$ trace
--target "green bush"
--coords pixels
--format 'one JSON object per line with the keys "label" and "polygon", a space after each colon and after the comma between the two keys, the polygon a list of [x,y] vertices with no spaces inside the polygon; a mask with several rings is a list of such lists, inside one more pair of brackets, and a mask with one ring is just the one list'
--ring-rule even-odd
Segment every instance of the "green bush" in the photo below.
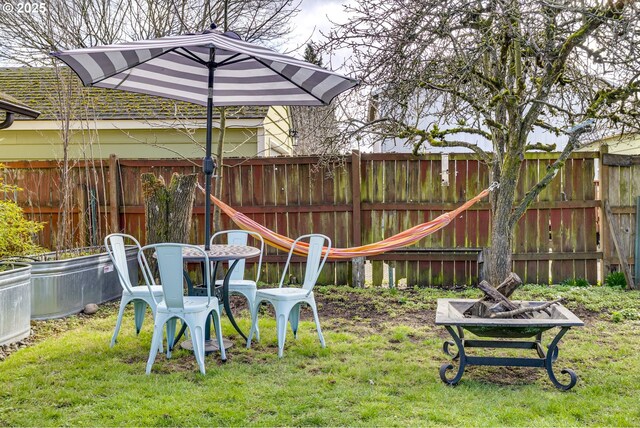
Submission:
{"label": "green bush", "polygon": [[[0,258],[29,255],[39,253],[45,250],[33,242],[33,236],[43,228],[43,223],[29,220],[24,217],[23,211],[12,199],[0,199]],[[8,192],[13,192],[21,189],[5,183],[2,173],[7,169],[4,165],[0,164],[0,198]]]}
{"label": "green bush", "polygon": [[604,283],[606,286],[615,287],[626,288],[627,285],[625,275],[621,272],[610,272],[605,279]]}
{"label": "green bush", "polygon": [[640,320],[640,314],[638,311],[631,309],[621,309],[623,310],[613,312],[611,318],[613,322],[619,323],[626,320]]}
{"label": "green bush", "polygon": [[581,278],[573,278],[569,279],[566,279],[559,284],[561,285],[575,287],[588,287],[590,286],[589,282],[585,279]]}

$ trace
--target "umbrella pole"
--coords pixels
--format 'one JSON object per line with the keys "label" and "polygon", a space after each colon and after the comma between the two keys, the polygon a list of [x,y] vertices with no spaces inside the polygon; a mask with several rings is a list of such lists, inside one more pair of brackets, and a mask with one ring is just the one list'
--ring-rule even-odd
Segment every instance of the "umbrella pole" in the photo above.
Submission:
{"label": "umbrella pole", "polygon": [[213,103],[213,85],[215,65],[214,64],[214,58],[215,48],[210,48],[210,60],[207,64],[208,70],[208,87],[207,110],[206,137],[206,154],[203,160],[203,171],[205,175],[205,241],[204,245],[206,250],[210,250],[211,222],[211,202],[210,198],[211,192],[211,184],[212,176],[216,166],[211,156],[212,152],[212,137]]}

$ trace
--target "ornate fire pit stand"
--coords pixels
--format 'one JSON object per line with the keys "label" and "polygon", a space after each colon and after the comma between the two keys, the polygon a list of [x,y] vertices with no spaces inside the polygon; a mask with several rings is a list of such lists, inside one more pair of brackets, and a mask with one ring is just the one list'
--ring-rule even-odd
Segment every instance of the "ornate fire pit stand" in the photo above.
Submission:
{"label": "ornate fire pit stand", "polygon": [[[447,371],[455,369],[451,363],[444,363],[440,369],[440,376],[443,382],[449,385],[456,385],[461,379],[467,365],[487,366],[544,367],[553,385],[562,390],[569,390],[577,383],[577,376],[574,371],[567,369],[560,370],[562,374],[568,374],[571,380],[566,384],[559,382],[553,371],[553,364],[558,356],[558,342],[572,326],[582,326],[585,324],[565,307],[559,304],[555,305],[549,315],[543,312],[531,319],[506,319],[471,317],[464,317],[464,311],[477,301],[472,299],[438,299],[436,325],[443,325],[451,335],[454,341],[446,341],[443,346],[443,352],[458,362],[458,370],[453,378],[447,378]],[[467,348],[514,349],[531,349],[537,352],[538,358],[478,356],[470,356],[465,353]],[[546,353],[542,345],[542,332],[559,326],[559,331],[551,342]],[[499,338],[496,340],[464,339],[464,329],[480,337]],[[546,302],[517,302],[531,306],[541,305]],[[458,349],[454,354],[450,349],[453,345]],[[513,339],[535,338],[532,340],[513,340]]]}

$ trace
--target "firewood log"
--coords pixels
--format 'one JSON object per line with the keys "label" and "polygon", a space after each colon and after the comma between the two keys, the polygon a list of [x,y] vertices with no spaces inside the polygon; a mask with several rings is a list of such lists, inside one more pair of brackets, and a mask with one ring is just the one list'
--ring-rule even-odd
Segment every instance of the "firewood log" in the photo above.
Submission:
{"label": "firewood log", "polygon": [[490,314],[490,318],[509,318],[514,317],[525,314],[530,314],[538,312],[546,311],[546,308],[562,302],[565,299],[561,298],[550,302],[547,302],[541,305],[537,306],[528,307],[524,307],[509,311],[501,312],[494,313]]}
{"label": "firewood log", "polygon": [[510,311],[519,308],[514,304],[506,297],[496,289],[490,285],[487,281],[483,281],[479,284],[479,288],[493,301],[497,303],[501,303],[504,307]]}
{"label": "firewood log", "polygon": [[511,272],[505,279],[496,289],[498,291],[505,297],[509,298],[518,287],[522,285],[522,281],[517,274]]}

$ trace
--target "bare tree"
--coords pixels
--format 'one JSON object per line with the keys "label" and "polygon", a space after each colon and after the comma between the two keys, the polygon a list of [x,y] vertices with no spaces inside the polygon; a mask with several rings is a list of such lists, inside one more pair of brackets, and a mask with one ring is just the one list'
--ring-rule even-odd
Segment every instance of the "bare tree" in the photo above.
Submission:
{"label": "bare tree", "polygon": [[50,64],[48,54],[53,51],[152,38],[201,31],[208,28],[211,23],[217,23],[240,34],[243,40],[274,44],[282,40],[291,30],[289,20],[298,12],[300,0],[75,0],[45,0],[29,10],[18,13],[18,0],[5,0],[13,5],[13,13],[0,12],[0,37],[3,41],[3,48],[0,52],[0,61],[14,64],[35,65]]}
{"label": "bare tree", "polygon": [[[588,128],[575,125],[587,120],[595,120],[599,129],[624,131],[638,128],[638,91],[640,87],[640,15],[637,2],[621,0],[590,1],[520,0],[367,0],[349,8],[350,21],[330,33],[326,49],[352,49],[351,64],[368,89],[380,93],[379,117],[372,121],[352,120],[347,135],[373,130],[373,136],[406,138],[418,154],[425,145],[440,147],[461,147],[472,151],[489,166],[492,180],[500,182],[500,187],[491,197],[493,227],[491,236],[492,256],[489,262],[490,282],[499,283],[511,269],[511,245],[514,226],[530,204],[557,173],[568,157],[580,144],[580,135]],[[554,150],[553,145],[543,144],[530,138],[535,130],[545,130],[559,136],[569,136],[568,143],[540,181],[530,189],[522,200],[516,201],[516,188],[524,155],[529,150]],[[483,151],[481,141],[493,149]]]}
{"label": "bare tree", "polygon": [[71,128],[71,122],[74,118],[74,112],[79,94],[76,86],[69,80],[74,78],[56,66],[55,70],[56,78],[56,90],[52,95],[55,106],[58,112],[57,117],[60,123],[59,135],[62,144],[63,152],[60,168],[61,175],[60,186],[60,204],[59,209],[60,217],[56,234],[56,251],[72,248],[73,244],[72,218],[73,196],[72,181],[70,175],[72,166],[69,157],[69,147],[72,137],[73,132]]}
{"label": "bare tree", "polygon": [[[336,107],[334,102],[330,105],[320,107],[298,106],[291,107],[292,124],[296,143],[294,149],[294,153],[298,155],[316,155],[327,156],[333,154],[339,154],[341,150],[336,146],[338,130],[338,124],[336,118]],[[323,67],[321,56],[313,43],[308,43],[305,49],[304,59],[308,62]]]}

